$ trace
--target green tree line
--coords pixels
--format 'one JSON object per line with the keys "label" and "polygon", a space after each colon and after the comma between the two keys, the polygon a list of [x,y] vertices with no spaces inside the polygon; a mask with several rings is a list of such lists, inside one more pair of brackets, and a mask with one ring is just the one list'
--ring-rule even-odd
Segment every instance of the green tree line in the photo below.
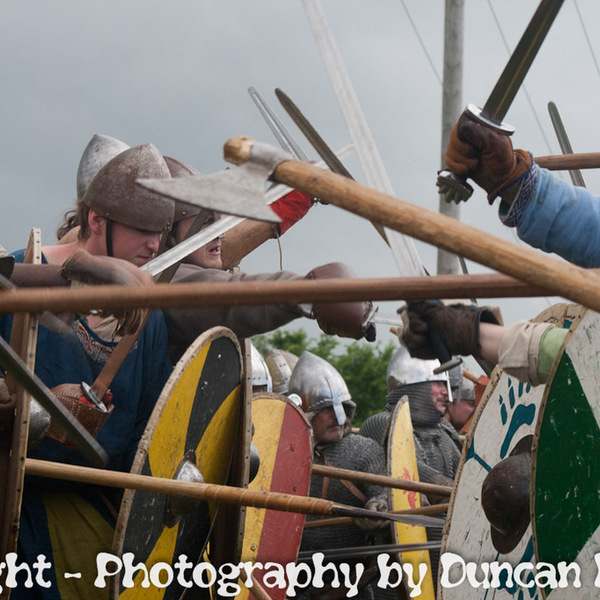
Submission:
{"label": "green tree line", "polygon": [[307,350],[325,359],[337,369],[345,380],[353,400],[357,406],[356,415],[352,425],[357,426],[369,416],[382,410],[386,403],[386,374],[388,364],[397,346],[390,342],[383,347],[380,343],[372,344],[362,341],[343,345],[336,338],[323,334],[317,339],[308,337],[306,331],[299,329],[294,331],[278,330],[269,334],[254,336],[252,342],[263,356],[272,348],[289,351],[299,357],[303,351]]}

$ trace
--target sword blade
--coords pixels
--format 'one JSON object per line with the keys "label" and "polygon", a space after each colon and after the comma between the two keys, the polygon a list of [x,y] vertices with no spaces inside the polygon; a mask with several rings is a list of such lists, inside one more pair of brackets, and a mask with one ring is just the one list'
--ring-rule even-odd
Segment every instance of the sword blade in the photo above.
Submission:
{"label": "sword blade", "polygon": [[[502,122],[516,95],[564,0],[541,0],[539,5],[505,67],[483,108],[479,108],[473,104],[469,104],[464,113],[483,124],[505,135],[512,135],[514,128]],[[445,168],[438,172],[437,186],[448,202],[452,201],[457,203],[468,200],[473,192],[472,186],[464,179]]]}
{"label": "sword blade", "polygon": [[[220,219],[206,228],[197,233],[156,257],[141,267],[155,277],[171,266],[183,260],[192,253],[217,237],[224,234],[244,220],[244,218],[229,215]],[[289,187],[281,184],[277,184],[265,192],[265,201],[268,206],[291,191]]]}
{"label": "sword blade", "polygon": [[[294,102],[280,89],[276,87],[275,92],[281,104],[291,118],[331,171],[353,180],[355,180],[350,173],[341,162],[337,156],[318,133]],[[372,222],[373,225],[385,242],[389,244],[388,239],[384,230],[379,224]]]}
{"label": "sword blade", "polygon": [[299,145],[285,126],[255,87],[252,86],[248,88],[248,92],[279,143],[283,149],[289,152],[299,160],[309,162],[309,158]]}
{"label": "sword blade", "polygon": [[482,116],[496,123],[501,123],[512,103],[527,73],[562,5],[565,0],[542,0],[524,32],[485,104],[482,110]]}
{"label": "sword blade", "polygon": [[[561,150],[565,154],[573,154],[573,150],[560,115],[555,103],[551,101],[548,104],[548,108],[549,112]],[[570,169],[569,173],[573,183],[575,186],[586,187],[586,185],[579,169]]]}
{"label": "sword blade", "polygon": [[332,172],[342,175],[350,179],[354,179],[337,156],[326,143],[323,139],[293,101],[281,90],[281,89],[276,88],[275,93],[282,106],[309,142]]}
{"label": "sword blade", "polygon": [[[324,549],[320,550],[328,560],[347,560],[353,558],[377,555],[384,553],[406,552],[439,549],[441,546],[441,541],[433,541],[429,542],[422,542],[402,544],[391,544],[346,548]],[[308,562],[312,561],[314,553],[313,551],[304,551],[298,553],[297,562]]]}

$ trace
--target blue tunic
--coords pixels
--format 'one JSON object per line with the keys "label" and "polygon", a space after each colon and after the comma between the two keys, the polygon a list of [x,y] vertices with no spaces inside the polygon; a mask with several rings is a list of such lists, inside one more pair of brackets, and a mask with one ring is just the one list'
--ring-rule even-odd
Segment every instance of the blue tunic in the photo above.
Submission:
{"label": "blue tunic", "polygon": [[552,175],[550,171],[538,167],[534,164],[522,185],[517,197],[511,206],[501,202],[499,216],[506,226],[516,227],[519,238],[534,247],[549,252],[553,252],[573,263],[586,268],[600,267],[600,197],[592,194],[585,188],[574,186]]}
{"label": "blue tunic", "polygon": [[[171,371],[167,353],[167,332],[162,313],[155,310],[110,386],[113,397],[114,410],[97,436],[97,440],[109,455],[109,469],[129,470],[139,441],[156,402]],[[57,548],[53,546],[49,531],[56,529],[56,518],[51,516],[46,499],[52,495],[52,514],[60,514],[60,503],[77,514],[82,510],[88,514],[82,516],[84,522],[94,528],[94,522],[103,526],[99,520],[111,522],[110,512],[103,508],[98,489],[47,479],[26,479],[19,538],[19,558],[32,566],[38,554],[44,554],[51,563],[61,562],[56,553],[73,553],[69,547]],[[39,326],[35,372],[49,388],[64,383],[93,383],[117,343],[102,339],[81,320],[76,320],[72,327],[74,334],[70,338]],[[75,464],[88,464],[87,460],[75,449],[69,448],[51,440],[44,440],[28,453],[30,457]],[[52,572],[46,577],[52,581],[51,588],[32,590],[20,586],[12,591],[11,597],[22,598],[63,598],[75,596],[58,590],[56,576],[61,581],[61,574]],[[0,334],[8,341],[12,325],[12,315],[0,315]],[[72,523],[74,540],[83,533],[76,523]],[[15,253],[17,262],[22,262],[24,252]],[[59,498],[68,489],[71,498]]]}

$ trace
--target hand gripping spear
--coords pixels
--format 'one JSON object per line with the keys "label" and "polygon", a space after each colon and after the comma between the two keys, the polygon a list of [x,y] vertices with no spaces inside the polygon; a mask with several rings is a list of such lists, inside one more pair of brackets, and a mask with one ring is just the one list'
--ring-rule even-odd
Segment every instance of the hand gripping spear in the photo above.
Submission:
{"label": "hand gripping spear", "polygon": [[[477,121],[505,135],[512,135],[514,128],[502,122],[516,95],[564,0],[542,0],[521,38],[483,108],[479,108],[473,104],[468,105],[464,114]],[[437,183],[441,193],[445,195],[447,201],[459,202],[468,200],[473,191],[472,186],[451,171],[446,169],[439,171]]]}

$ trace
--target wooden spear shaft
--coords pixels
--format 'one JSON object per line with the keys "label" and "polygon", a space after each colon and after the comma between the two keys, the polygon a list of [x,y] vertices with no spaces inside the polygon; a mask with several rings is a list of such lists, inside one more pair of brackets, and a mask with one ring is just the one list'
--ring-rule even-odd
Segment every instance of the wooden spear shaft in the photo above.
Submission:
{"label": "wooden spear shaft", "polygon": [[25,462],[25,474],[30,475],[126,489],[196,498],[229,505],[244,506],[305,514],[330,516],[367,517],[419,524],[419,519],[431,519],[432,526],[438,522],[432,517],[405,514],[396,515],[346,506],[324,499],[308,497],[208,483],[195,483],[128,473],[93,468],[28,458]]}
{"label": "wooden spear shaft", "polygon": [[[277,166],[272,176],[275,180],[317,197],[360,216],[454,253],[536,286],[544,287],[552,292],[600,312],[600,279],[586,270],[526,247],[519,246],[446,216],[424,209],[301,161],[287,160]],[[248,138],[240,137],[229,140],[225,145],[225,159],[237,165],[249,161],[254,141]]]}
{"label": "wooden spear shaft", "polygon": [[534,157],[534,161],[541,167],[551,170],[563,170],[586,169],[600,168],[600,153],[575,153],[566,155],[553,155]]}
{"label": "wooden spear shaft", "polygon": [[426,483],[418,481],[407,480],[393,477],[339,468],[326,465],[322,465],[314,464],[312,468],[312,474],[318,475],[326,477],[351,481],[410,491],[414,491],[426,494],[433,494],[441,496],[450,496],[452,492],[452,487]]}
{"label": "wooden spear shaft", "polygon": [[[52,311],[57,312],[72,310],[85,312],[94,309],[149,308],[176,308],[187,307],[249,305],[281,303],[331,302],[367,300],[381,301],[398,300],[423,300],[435,298],[469,298],[531,297],[552,295],[552,290],[539,286],[534,286],[499,273],[464,275],[441,275],[426,277],[312,280],[210,283],[186,283],[140,287],[127,287],[108,285],[68,289],[54,288],[30,288],[0,292],[0,313]],[[599,269],[589,269],[590,276],[600,274]]]}

